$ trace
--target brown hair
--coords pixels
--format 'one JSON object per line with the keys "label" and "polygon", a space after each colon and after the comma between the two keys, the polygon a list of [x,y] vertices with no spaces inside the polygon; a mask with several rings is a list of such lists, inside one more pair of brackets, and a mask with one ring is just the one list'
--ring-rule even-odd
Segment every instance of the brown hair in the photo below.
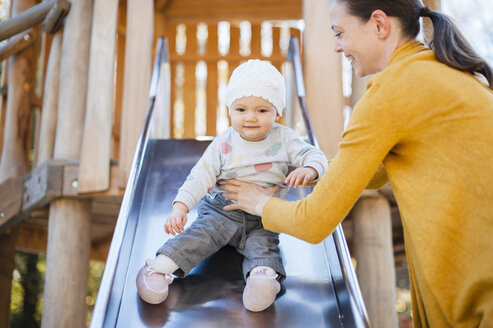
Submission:
{"label": "brown hair", "polygon": [[469,43],[448,16],[441,13],[422,6],[420,0],[337,0],[345,5],[349,13],[360,18],[366,22],[375,10],[379,9],[383,11],[389,16],[395,17],[399,19],[404,34],[414,39],[418,35],[420,28],[419,17],[429,17],[433,24],[433,39],[428,46],[435,51],[436,58],[441,62],[449,66],[472,74],[479,73],[483,75],[487,80],[491,89],[493,89],[493,73],[491,67],[472,48]]}

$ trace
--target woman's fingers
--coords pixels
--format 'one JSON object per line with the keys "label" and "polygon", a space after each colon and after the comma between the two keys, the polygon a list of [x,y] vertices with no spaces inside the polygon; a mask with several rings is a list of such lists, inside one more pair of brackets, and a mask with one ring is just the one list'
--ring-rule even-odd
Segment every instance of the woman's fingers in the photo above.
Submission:
{"label": "woman's fingers", "polygon": [[222,208],[226,211],[231,211],[240,209],[239,205],[235,203],[236,204],[231,204],[224,207]]}

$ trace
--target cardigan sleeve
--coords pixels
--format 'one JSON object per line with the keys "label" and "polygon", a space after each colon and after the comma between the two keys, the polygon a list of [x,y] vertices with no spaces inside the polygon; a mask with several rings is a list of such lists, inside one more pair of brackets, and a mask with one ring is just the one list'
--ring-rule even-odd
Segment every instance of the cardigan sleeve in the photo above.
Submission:
{"label": "cardigan sleeve", "polygon": [[313,190],[306,198],[298,201],[287,201],[272,197],[265,205],[262,212],[262,221],[266,229],[276,232],[283,232],[312,243],[318,243],[327,237],[344,218],[352,207],[365,187],[379,186],[387,181],[385,170],[381,171],[377,170],[389,152],[400,139],[406,125],[406,115],[402,115],[392,98],[399,97],[395,95],[396,90],[383,90],[376,81],[369,88],[354,110],[337,154],[330,163],[327,170]]}

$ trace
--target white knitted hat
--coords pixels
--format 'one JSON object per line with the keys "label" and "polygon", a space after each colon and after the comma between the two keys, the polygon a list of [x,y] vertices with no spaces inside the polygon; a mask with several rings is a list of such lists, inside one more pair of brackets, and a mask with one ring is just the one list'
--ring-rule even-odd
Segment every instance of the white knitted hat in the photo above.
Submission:
{"label": "white knitted hat", "polygon": [[231,115],[231,106],[234,101],[243,97],[253,96],[260,97],[270,102],[276,109],[278,114],[281,116],[286,105],[286,89],[284,79],[278,70],[268,62],[256,59],[251,59],[237,67],[233,72],[228,83],[226,90],[226,104]]}

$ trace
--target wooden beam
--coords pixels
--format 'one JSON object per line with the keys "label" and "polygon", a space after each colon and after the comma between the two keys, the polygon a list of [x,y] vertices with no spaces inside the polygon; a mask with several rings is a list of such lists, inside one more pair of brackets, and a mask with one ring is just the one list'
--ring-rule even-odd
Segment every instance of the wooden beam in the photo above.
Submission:
{"label": "wooden beam", "polygon": [[34,26],[42,22],[50,10],[56,2],[56,0],[49,0],[28,8],[28,9],[18,13],[13,14],[13,17],[7,20],[0,22],[0,42],[8,38]]}
{"label": "wooden beam", "polygon": [[392,240],[391,217],[389,202],[382,195],[376,194],[376,197],[361,197],[351,211],[350,216],[353,223],[353,238],[352,250],[357,262],[356,271],[371,325],[375,327],[396,327],[398,322],[395,307],[395,264],[393,255]]}
{"label": "wooden beam", "polygon": [[78,189],[79,193],[101,191],[109,189],[110,179],[111,133],[112,124],[114,85],[114,70],[116,39],[116,31],[118,7],[118,0],[95,0],[94,5],[93,21],[89,67],[88,88],[85,120],[81,153],[80,158],[80,168]]}
{"label": "wooden beam", "polygon": [[7,231],[0,234],[0,288],[2,292],[0,299],[0,325],[3,327],[9,327],[10,303],[11,286],[12,278],[12,273],[15,267],[15,244],[18,234],[16,229],[10,229]]}
{"label": "wooden beam", "polygon": [[59,92],[60,72],[60,66],[62,42],[62,31],[58,31],[54,36],[51,44],[51,48],[46,70],[46,75],[44,83],[44,92],[41,116],[41,125],[40,129],[38,153],[36,159],[36,165],[38,165],[53,157],[54,146],[55,142],[57,116]]}
{"label": "wooden beam", "polygon": [[79,194],[77,190],[80,170],[77,161],[50,160],[45,162],[31,172],[25,177],[16,177],[8,179],[0,185],[0,232],[4,231],[30,215],[30,213],[46,206],[53,200],[64,197],[83,200],[88,199],[108,198],[113,199],[119,199],[123,197],[124,190],[118,187],[118,183],[119,173],[117,164],[112,163],[110,167],[110,188],[102,192],[98,192]]}
{"label": "wooden beam", "polygon": [[153,37],[153,28],[154,24],[153,19],[154,2],[150,0],[127,0],[127,13],[124,86],[122,110],[122,122],[120,128],[120,142],[119,161],[121,177],[120,178],[120,187],[125,188],[130,171],[137,143],[141,130],[144,119],[151,77]]}
{"label": "wooden beam", "polygon": [[155,10],[158,11],[164,11],[168,8],[167,7],[171,1],[172,0],[155,0]]}
{"label": "wooden beam", "polygon": [[[19,249],[31,252],[40,252],[45,253],[46,251],[48,239],[48,235],[47,218],[43,225],[39,224],[33,224],[25,221],[19,225],[18,236],[15,245],[16,249]],[[108,229],[105,237],[96,238],[92,237],[91,242],[90,259],[101,261],[105,261],[107,256],[113,233],[113,229]],[[116,215],[115,220],[116,222]]]}
{"label": "wooden beam", "polygon": [[165,11],[168,21],[174,23],[194,23],[201,22],[210,23],[222,21],[238,21],[247,20],[253,23],[258,23],[267,20],[277,20],[302,19],[302,1],[300,0],[214,0],[209,1],[193,0],[175,0],[170,2],[163,10]]}
{"label": "wooden beam", "polygon": [[31,33],[26,33],[26,34],[15,36],[5,43],[5,45],[0,48],[0,62],[11,56],[17,53],[22,51],[31,45],[34,41]]}
{"label": "wooden beam", "polygon": [[[4,225],[8,220],[17,214],[21,212],[22,206],[22,192],[24,185],[24,177],[13,177],[8,179],[0,185],[0,227]],[[2,232],[5,229],[1,229]]]}
{"label": "wooden beam", "polygon": [[[86,306],[85,298],[87,291],[90,245],[90,228],[91,224],[90,201],[62,199],[55,199],[50,204],[47,255],[42,321],[42,327],[65,326],[83,327],[86,323]],[[63,30],[62,53],[60,65],[60,84],[58,105],[57,128],[54,152],[54,159],[79,159],[81,147],[84,118],[85,114],[86,102],[93,4],[93,0],[73,0],[71,4],[70,13],[67,17]]]}
{"label": "wooden beam", "polygon": [[218,101],[218,60],[217,56],[219,55],[218,48],[218,24],[212,24],[208,26],[208,35],[206,53],[209,56],[214,56],[217,58],[212,61],[206,62],[207,66],[206,100],[207,104],[206,109],[206,136],[216,136],[216,125]]}
{"label": "wooden beam", "polygon": [[126,41],[125,32],[121,32],[120,27],[125,28],[126,20],[126,4],[124,9],[122,4],[122,0],[120,0],[119,12],[118,13],[118,18],[116,54],[115,88],[115,94],[114,111],[112,129],[112,158],[119,158],[120,138],[122,108],[123,96],[124,75],[125,59],[125,47]]}
{"label": "wooden beam", "polygon": [[307,104],[320,147],[329,159],[336,155],[342,137],[343,125],[343,109],[344,103],[342,89],[342,66],[341,55],[333,51],[333,38],[329,36],[327,31],[330,31],[329,12],[329,0],[304,0],[303,5],[303,13],[305,21],[305,30],[303,36],[303,64],[306,87],[306,98]]}
{"label": "wooden beam", "polygon": [[[28,32],[34,41],[30,46],[8,60],[8,93],[5,117],[4,137],[0,162],[0,183],[4,182],[13,177],[22,177],[29,171],[29,154],[32,132],[32,113],[30,100],[35,88],[36,78],[36,71],[39,43],[39,28],[31,28]],[[9,325],[10,292],[15,253],[14,248],[17,228],[13,228],[10,235],[2,234],[0,238],[2,247],[0,267],[4,268],[0,273],[0,287],[3,292],[0,295],[0,326],[5,327]],[[38,3],[34,0],[18,0],[11,2],[12,16],[22,16]],[[8,24],[0,28],[1,32],[11,33],[16,27]],[[18,205],[18,201],[10,209],[14,210]],[[15,22],[15,20],[9,20],[7,22]]]}
{"label": "wooden beam", "polygon": [[90,254],[90,228],[91,224],[90,207],[90,201],[59,199],[52,202],[50,206],[45,283],[43,303],[42,327],[49,327],[61,326],[66,327],[84,327],[86,323],[86,304],[85,299],[87,292],[88,274]]}

